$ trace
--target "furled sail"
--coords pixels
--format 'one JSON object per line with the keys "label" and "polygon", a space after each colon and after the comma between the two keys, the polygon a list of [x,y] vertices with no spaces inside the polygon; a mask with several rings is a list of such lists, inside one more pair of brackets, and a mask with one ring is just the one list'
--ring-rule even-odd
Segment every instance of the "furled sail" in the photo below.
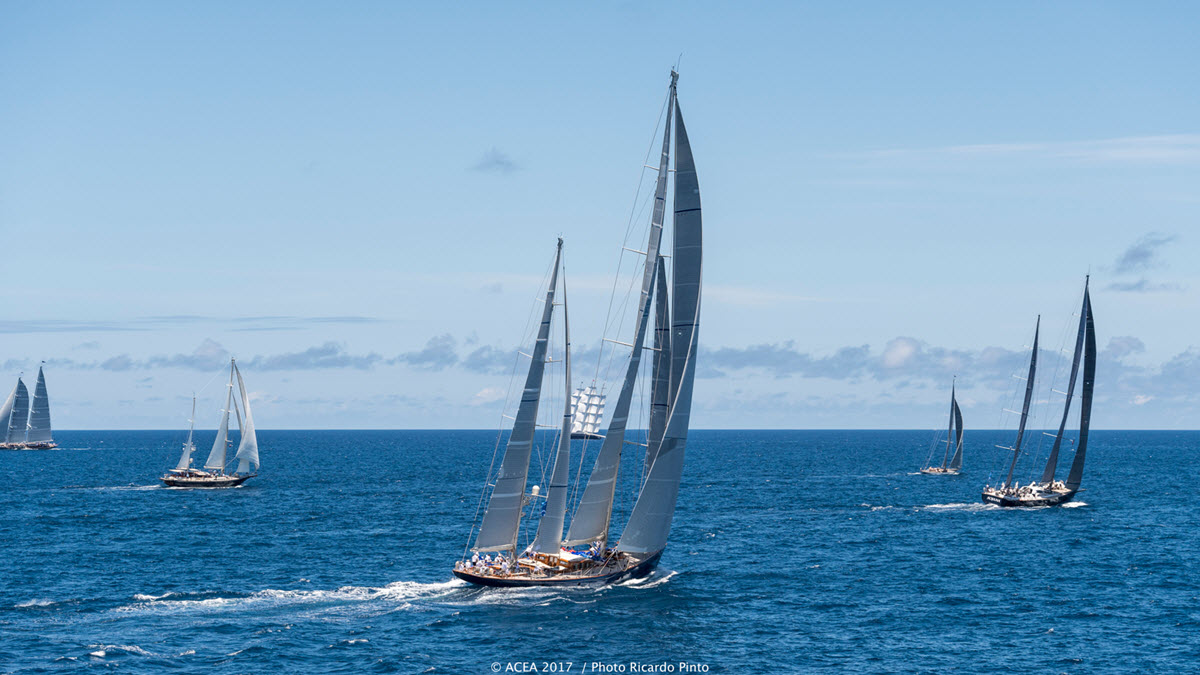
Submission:
{"label": "furled sail", "polygon": [[524,494],[534,437],[548,342],[562,243],[560,238],[530,365],[512,431],[509,437],[499,471],[473,549],[477,551],[496,551],[516,548]]}
{"label": "furled sail", "polygon": [[29,398],[28,391],[22,380],[19,378],[12,397],[12,405],[8,420],[5,442],[11,444],[22,443],[26,441],[27,423],[29,412]]}
{"label": "furled sail", "polygon": [[961,411],[952,391],[952,414],[954,418],[955,440],[955,452],[949,463],[949,468],[953,470],[957,470],[961,469],[962,461],[963,439],[963,424]]}
{"label": "furled sail", "polygon": [[1081,412],[1079,437],[1073,461],[1065,485],[1071,491],[1077,490],[1081,483],[1089,433],[1096,363],[1096,341],[1090,296],[1085,284],[1083,311],[1086,318],[1083,375],[1081,398]]}
{"label": "furled sail", "polygon": [[647,448],[643,466],[643,474],[639,485],[644,484],[662,442],[668,414],[668,392],[670,385],[670,365],[671,361],[669,300],[665,264],[665,259],[659,255],[657,271],[655,327],[654,342],[655,353],[653,357],[651,393],[651,405],[648,424]]}
{"label": "furled sail", "polygon": [[40,366],[29,415],[29,426],[27,439],[30,443],[52,441],[51,423],[47,389],[42,368]]}
{"label": "furled sail", "polygon": [[673,517],[681,477],[690,416],[698,344],[702,263],[702,226],[700,194],[696,170],[680,107],[675,103],[675,133],[676,161],[674,203],[674,239],[673,252],[671,362],[669,412],[664,438],[617,547],[624,552],[652,554],[665,548]]}
{"label": "furled sail", "polygon": [[558,449],[551,471],[551,479],[546,495],[546,509],[540,520],[537,532],[531,548],[536,552],[558,555],[561,548],[566,513],[569,476],[572,417],[572,408],[569,402],[572,383],[570,363],[570,340],[566,282],[565,273],[562,285],[562,305],[564,336],[565,405],[559,439]]}
{"label": "furled sail", "polygon": [[232,408],[232,398],[233,386],[232,382],[233,374],[231,369],[230,382],[227,386],[227,401],[222,411],[221,422],[210,454],[204,465],[204,469],[215,470],[223,470],[226,460],[227,443],[229,426],[230,409]]}
{"label": "furled sail", "polygon": [[193,395],[193,401],[192,412],[189,421],[189,433],[186,441],[183,447],[181,457],[176,467],[177,470],[184,470],[189,468],[191,463],[191,456],[195,450],[195,446],[193,440],[196,399]]}
{"label": "furled sail", "polygon": [[257,471],[259,467],[259,457],[256,433],[251,413],[250,405],[243,379],[240,371],[234,362],[233,368],[237,379],[242,408],[244,412],[244,418],[241,422],[241,436],[239,446],[235,456],[239,461],[236,473],[249,473],[253,464],[253,471]]}
{"label": "furled sail", "polygon": [[[1059,454],[1071,406],[1074,389],[1080,365],[1082,352],[1084,347],[1087,316],[1084,306],[1081,310],[1076,342],[1073,354],[1072,365],[1066,393],[1063,413],[1057,435],[1056,435],[1041,479],[1042,483],[1049,484],[1053,482],[1056,471]],[[1087,284],[1085,280],[1085,296],[1087,291]]]}
{"label": "furled sail", "polygon": [[666,204],[666,193],[669,174],[671,111],[675,103],[675,88],[676,74],[672,72],[672,78],[651,222],[636,322],[636,329],[626,373],[602,444],[589,477],[588,483],[581,497],[564,544],[570,546],[599,541],[606,541],[611,519],[617,477],[631,402],[640,365],[640,360],[649,318]]}
{"label": "furled sail", "polygon": [[1015,443],[1013,449],[1013,459],[1005,483],[1006,488],[1011,486],[1013,475],[1019,455],[1030,407],[1034,385],[1038,352],[1038,342],[1040,327],[1040,314],[1036,324],[1030,363],[1026,384],[1026,389]]}
{"label": "furled sail", "polygon": [[577,389],[571,396],[571,405],[572,415],[571,434],[581,436],[594,436],[598,434],[603,414],[606,397],[592,386]]}

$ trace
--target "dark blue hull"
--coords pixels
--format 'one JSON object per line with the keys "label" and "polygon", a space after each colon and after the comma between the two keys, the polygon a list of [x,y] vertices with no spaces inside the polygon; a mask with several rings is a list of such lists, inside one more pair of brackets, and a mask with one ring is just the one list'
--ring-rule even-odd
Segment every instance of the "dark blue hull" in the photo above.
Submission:
{"label": "dark blue hull", "polygon": [[506,587],[565,586],[603,585],[646,576],[652,573],[662,555],[662,550],[644,560],[621,570],[592,576],[550,577],[500,577],[474,574],[463,570],[454,570],[454,576],[473,584],[489,587]]}

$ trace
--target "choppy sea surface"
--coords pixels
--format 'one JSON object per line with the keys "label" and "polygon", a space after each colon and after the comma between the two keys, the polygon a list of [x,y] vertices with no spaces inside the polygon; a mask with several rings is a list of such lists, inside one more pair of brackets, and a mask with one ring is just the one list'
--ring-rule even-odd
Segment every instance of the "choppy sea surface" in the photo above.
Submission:
{"label": "choppy sea surface", "polygon": [[[176,461],[182,434],[169,432],[58,432],[59,450],[0,452],[0,671],[25,673],[115,669],[130,672],[317,672],[484,673],[558,664],[558,672],[595,672],[598,663],[634,671],[629,664],[704,667],[709,672],[1184,672],[1200,664],[1200,472],[1196,467],[1199,432],[1093,432],[1083,492],[1069,508],[1001,509],[979,503],[979,488],[1002,469],[1005,434],[968,431],[963,476],[918,476],[931,434],[917,431],[693,431],[670,545],[655,576],[603,588],[479,590],[451,578],[450,567],[463,551],[496,437],[483,431],[261,431],[262,474],[241,488],[225,490],[166,489],[155,479]],[[1024,481],[1033,473],[1028,461],[1017,472]],[[631,505],[620,499],[618,521]]]}

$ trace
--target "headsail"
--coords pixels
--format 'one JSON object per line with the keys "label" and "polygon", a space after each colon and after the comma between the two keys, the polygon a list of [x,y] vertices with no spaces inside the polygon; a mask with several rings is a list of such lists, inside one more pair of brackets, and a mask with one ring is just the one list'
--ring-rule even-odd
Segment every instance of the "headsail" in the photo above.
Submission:
{"label": "headsail", "polygon": [[565,406],[559,438],[558,450],[552,467],[550,483],[546,495],[546,509],[540,520],[532,549],[537,552],[557,555],[561,548],[566,514],[569,479],[571,429],[572,425],[572,407],[569,402],[572,383],[570,363],[570,340],[566,282],[565,273],[562,284],[562,306],[564,333]]}
{"label": "headsail", "polygon": [[696,170],[680,107],[676,101],[675,112],[676,169],[675,173],[671,356],[669,412],[664,438],[617,548],[628,553],[654,553],[665,548],[676,504],[690,419],[698,340],[702,262],[702,226],[700,194]]}
{"label": "headsail", "polygon": [[[1056,471],[1059,454],[1071,406],[1073,394],[1085,341],[1085,333],[1087,321],[1086,302],[1081,308],[1080,318],[1070,374],[1066,393],[1063,413],[1057,435],[1056,435],[1041,479],[1042,483],[1048,484],[1053,482]],[[1085,297],[1086,299],[1088,281],[1085,281]]]}
{"label": "headsail", "polygon": [[617,477],[629,413],[648,323],[666,205],[666,193],[669,174],[671,111],[675,104],[675,84],[677,76],[673,71],[668,102],[667,121],[665,127],[645,262],[632,350],[626,372],[608,428],[585,489],[575,512],[565,544],[574,545],[606,540],[610,524]]}
{"label": "headsail", "polygon": [[1079,437],[1073,461],[1065,485],[1070,490],[1077,490],[1081,483],[1089,433],[1096,363],[1096,342],[1094,325],[1089,293],[1085,284],[1085,289],[1083,310],[1086,318],[1082,391],[1081,392],[1081,412]]}
{"label": "headsail", "polygon": [[210,454],[204,465],[204,469],[223,471],[226,459],[227,444],[229,425],[230,410],[232,406],[233,378],[233,373],[231,368],[230,382],[227,386],[227,400],[222,412],[221,422]]}
{"label": "headsail", "polygon": [[13,402],[9,416],[5,442],[11,444],[22,443],[26,441],[27,435],[27,423],[29,412],[29,398],[28,391],[22,380],[19,378],[12,397]]}
{"label": "headsail", "polygon": [[961,411],[956,400],[952,394],[952,413],[954,418],[955,440],[955,451],[953,456],[950,461],[949,466],[950,470],[957,470],[961,469],[962,462],[963,438],[963,424]]}
{"label": "headsail", "polygon": [[1011,486],[1013,475],[1019,455],[1030,407],[1034,385],[1038,352],[1038,343],[1040,327],[1040,314],[1036,324],[1030,363],[1026,384],[1026,388],[1016,440],[1013,447],[1013,459],[1005,483],[1006,488]]}
{"label": "headsail", "polygon": [[560,238],[530,365],[516,417],[493,489],[473,549],[477,551],[494,551],[515,549],[516,545],[540,398],[562,243]]}
{"label": "headsail", "polygon": [[259,467],[259,457],[256,433],[253,421],[248,397],[241,373],[234,362],[233,368],[237,379],[241,401],[241,406],[244,411],[244,419],[241,423],[241,436],[239,446],[235,456],[239,461],[236,473],[249,473],[251,464],[256,472]]}
{"label": "headsail", "polygon": [[195,446],[193,442],[196,398],[193,394],[193,401],[192,412],[189,421],[189,433],[183,448],[181,457],[176,467],[177,470],[189,469],[191,462],[191,455],[195,450]]}
{"label": "headsail", "polygon": [[19,384],[10,394],[0,408],[0,443],[7,443],[8,434],[11,424],[12,413],[14,408]]}
{"label": "headsail", "polygon": [[670,366],[671,362],[669,301],[665,263],[665,259],[659,255],[657,272],[654,346],[656,350],[653,357],[651,393],[651,405],[649,417],[646,454],[643,465],[643,474],[639,486],[645,483],[662,442],[665,431],[668,413],[668,392],[670,385]]}
{"label": "headsail", "polygon": [[30,410],[27,441],[31,443],[38,442],[47,442],[52,440],[51,421],[48,400],[48,395],[43,370],[40,366]]}

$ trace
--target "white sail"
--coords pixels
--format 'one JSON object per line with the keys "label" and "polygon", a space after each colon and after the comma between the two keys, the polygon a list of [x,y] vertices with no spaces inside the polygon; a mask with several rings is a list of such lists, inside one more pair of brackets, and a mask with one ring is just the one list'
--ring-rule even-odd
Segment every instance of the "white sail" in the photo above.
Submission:
{"label": "white sail", "polygon": [[232,406],[233,378],[232,367],[230,381],[227,387],[227,401],[222,411],[222,417],[216,438],[209,456],[203,468],[211,470],[223,470],[226,460],[226,456],[230,410]]}
{"label": "white sail", "polygon": [[189,419],[189,433],[186,441],[184,445],[181,457],[177,465],[176,469],[183,470],[190,468],[191,460],[191,456],[195,450],[195,446],[193,442],[196,399],[194,395],[191,415]]}
{"label": "white sail", "polygon": [[27,437],[27,441],[31,443],[38,442],[47,442],[52,440],[51,424],[47,389],[42,368],[40,366],[36,382],[29,415],[29,427]]}
{"label": "white sail", "polygon": [[571,396],[572,421],[571,430],[571,435],[598,435],[603,413],[606,396],[598,392],[593,385],[585,388],[578,388]]}
{"label": "white sail", "polygon": [[27,435],[27,424],[29,409],[29,397],[27,388],[19,377],[12,396],[11,410],[7,416],[8,425],[5,431],[5,443],[14,444],[25,443]]}
{"label": "white sail", "polygon": [[237,452],[235,456],[239,461],[236,473],[250,473],[250,464],[256,472],[259,467],[259,458],[256,434],[251,412],[249,401],[240,370],[234,363],[234,370],[237,379],[241,401],[241,406],[244,411],[245,416],[242,422],[241,438]]}

